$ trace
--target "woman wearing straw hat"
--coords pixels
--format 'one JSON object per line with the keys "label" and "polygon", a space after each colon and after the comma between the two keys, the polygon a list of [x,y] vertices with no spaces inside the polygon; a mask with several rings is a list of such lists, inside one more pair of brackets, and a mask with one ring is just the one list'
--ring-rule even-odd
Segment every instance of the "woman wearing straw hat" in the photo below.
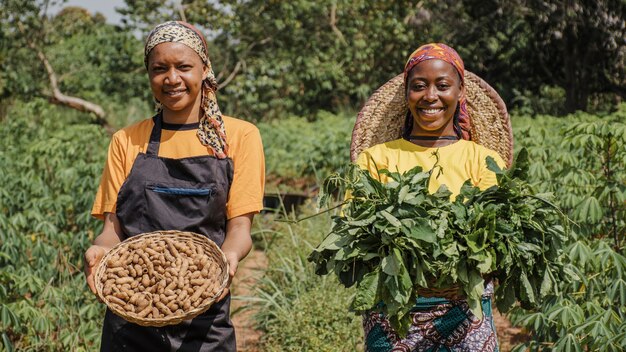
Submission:
{"label": "woman wearing straw hat", "polygon": [[[420,47],[409,57],[402,75],[397,76],[374,93],[359,114],[353,133],[351,156],[363,168],[378,176],[379,168],[403,173],[420,164],[427,171],[438,165],[443,171],[430,181],[429,190],[434,193],[441,185],[446,185],[454,197],[459,194],[462,184],[469,179],[475,186],[485,189],[497,183],[495,174],[487,169],[485,158],[491,155],[502,168],[511,162],[512,154],[512,138],[509,119],[504,105],[493,89],[476,76],[464,70],[463,61],[453,49],[443,44],[431,43]],[[491,300],[494,285],[488,283],[483,298],[483,317],[477,317],[472,314],[465,300],[453,289],[439,292],[418,290],[418,299],[411,315],[412,323],[407,338],[400,338],[381,313],[372,312],[364,317],[366,351],[497,351],[498,347],[491,311]],[[380,181],[387,182],[384,173]]]}
{"label": "woman wearing straw hat", "polygon": [[[156,26],[147,37],[144,57],[152,91],[158,106],[158,112],[154,117],[138,122],[115,133],[110,144],[107,161],[91,214],[105,221],[103,230],[85,254],[87,283],[94,293],[94,271],[104,254],[123,239],[146,232],[165,230],[189,231],[205,235],[221,247],[228,261],[230,279],[235,273],[239,262],[251,249],[250,229],[254,214],[261,211],[264,181],[264,156],[259,131],[253,124],[221,115],[215,95],[217,85],[208,56],[207,44],[201,32],[187,23],[170,21]],[[107,310],[103,327],[101,351],[236,351],[235,334],[229,316],[230,297],[227,289],[205,313],[176,325],[157,328],[140,326],[126,321]]]}

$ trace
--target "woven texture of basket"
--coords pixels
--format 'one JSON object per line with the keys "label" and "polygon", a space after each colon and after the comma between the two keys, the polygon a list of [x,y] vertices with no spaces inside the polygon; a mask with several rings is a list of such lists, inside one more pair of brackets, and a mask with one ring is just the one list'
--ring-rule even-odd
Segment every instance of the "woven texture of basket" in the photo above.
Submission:
{"label": "woven texture of basket", "polygon": [[145,326],[157,327],[176,324],[195,317],[208,309],[221,294],[228,282],[228,264],[225,256],[219,247],[205,236],[190,232],[176,231],[157,231],[134,236],[116,245],[102,259],[95,273],[95,285],[98,296],[109,308],[112,312],[130,322]]}
{"label": "woven texture of basket", "polygon": [[463,294],[461,290],[460,286],[455,285],[447,288],[426,288],[418,287],[416,291],[418,297],[431,297],[444,298],[450,300],[459,300],[464,298]]}
{"label": "woven texture of basket", "polygon": [[[404,120],[408,110],[405,99],[405,85],[402,73],[389,81],[378,89],[367,101],[359,113],[353,130],[350,157],[354,162],[362,151],[374,145],[401,138]],[[470,118],[472,140],[479,144],[497,152],[510,167],[513,159],[513,138],[510,120],[505,104],[495,90],[479,77],[469,71],[465,71],[465,83],[467,102],[467,107]]]}

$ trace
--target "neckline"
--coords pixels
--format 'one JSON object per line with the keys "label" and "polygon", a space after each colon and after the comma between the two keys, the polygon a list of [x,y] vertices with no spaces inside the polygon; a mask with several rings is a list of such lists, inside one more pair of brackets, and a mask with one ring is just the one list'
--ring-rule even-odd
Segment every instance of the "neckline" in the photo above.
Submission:
{"label": "neckline", "polygon": [[[162,129],[165,130],[181,131],[197,129],[199,126],[199,122],[192,123],[186,124],[175,124],[167,123],[163,121],[161,121]],[[152,119],[154,123],[156,120],[156,116],[155,115]]]}
{"label": "neckline", "polygon": [[411,135],[406,139],[410,141],[415,140],[435,141],[440,140],[457,140],[461,139],[457,136],[415,136]]}
{"label": "neckline", "polygon": [[464,139],[458,139],[451,143],[443,146],[425,146],[417,144],[411,141],[404,138],[400,138],[400,140],[408,145],[412,146],[412,147],[420,150],[437,149],[446,148],[454,146],[459,144]]}

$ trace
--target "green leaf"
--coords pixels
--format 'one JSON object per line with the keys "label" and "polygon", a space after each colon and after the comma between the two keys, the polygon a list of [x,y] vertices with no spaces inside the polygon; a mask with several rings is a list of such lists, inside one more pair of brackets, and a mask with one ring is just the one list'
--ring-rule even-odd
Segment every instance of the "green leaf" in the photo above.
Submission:
{"label": "green leaf", "polygon": [[332,232],[325,237],[325,238],[316,249],[316,251],[331,250],[339,250],[340,248],[336,243],[343,239],[343,237],[336,233]]}
{"label": "green leaf", "polygon": [[603,215],[603,211],[598,199],[592,196],[586,198],[575,208],[574,213],[575,218],[582,222],[589,223],[596,223],[602,219]]}
{"label": "green leaf", "polygon": [[470,290],[466,292],[468,304],[470,309],[474,315],[480,318],[482,317],[482,295],[484,291],[484,281],[482,277],[477,271],[471,270],[468,277],[469,281],[467,287]]}
{"label": "green leaf", "polygon": [[556,351],[571,352],[582,352],[584,351],[580,345],[576,337],[573,334],[569,333],[562,337],[557,340],[555,346],[554,346]]}
{"label": "green leaf", "polygon": [[402,223],[395,217],[385,210],[378,212],[393,226],[398,227],[398,228],[402,226]]}
{"label": "green leaf", "polygon": [[551,292],[553,283],[553,279],[550,271],[549,268],[546,268],[540,289],[540,295],[541,297],[545,297],[547,295]]}
{"label": "green leaf", "polygon": [[494,172],[496,174],[503,174],[504,172],[499,166],[493,157],[489,156],[487,156],[486,159],[487,169]]}
{"label": "green leaf", "polygon": [[437,239],[435,231],[431,227],[428,223],[428,221],[424,219],[418,219],[415,224],[410,230],[408,234],[411,238],[429,243],[435,243]]}
{"label": "green leaf", "polygon": [[521,299],[525,300],[534,305],[536,302],[534,291],[525,271],[522,271],[520,278],[522,286],[520,287],[522,288],[521,295]]}
{"label": "green leaf", "polygon": [[400,274],[401,267],[405,267],[404,266],[400,252],[396,247],[388,256],[384,257],[381,264],[382,266],[383,272],[391,276],[396,276]]}
{"label": "green leaf", "polygon": [[362,279],[359,283],[357,287],[356,293],[352,303],[352,309],[356,311],[364,311],[372,308],[377,302],[377,296],[379,280],[379,270],[375,270],[364,275]]}
{"label": "green leaf", "polygon": [[7,352],[12,352],[14,351],[14,347],[5,331],[0,333],[2,336],[2,344],[4,348],[5,348]]}
{"label": "green leaf", "polygon": [[410,190],[410,186],[408,185],[404,185],[399,192],[398,197],[398,204],[402,204],[406,198]]}
{"label": "green leaf", "polygon": [[610,288],[608,294],[609,292],[609,297],[614,301],[618,302],[621,306],[626,306],[626,280],[625,282],[622,278],[616,280]]}

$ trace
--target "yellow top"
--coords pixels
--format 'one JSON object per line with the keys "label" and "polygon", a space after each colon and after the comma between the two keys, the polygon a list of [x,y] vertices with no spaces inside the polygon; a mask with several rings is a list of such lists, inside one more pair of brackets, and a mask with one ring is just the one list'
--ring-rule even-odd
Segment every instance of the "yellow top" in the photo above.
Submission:
{"label": "yellow top", "polygon": [[[506,164],[496,152],[470,141],[460,140],[447,146],[435,148],[418,146],[404,139],[399,139],[376,145],[365,150],[359,155],[356,163],[362,168],[368,170],[374,177],[378,177],[377,170],[386,169],[392,172],[403,173],[417,166],[422,166],[424,171],[430,171],[437,161],[436,152],[439,157],[438,165],[442,167],[442,172],[437,177],[430,178],[429,191],[434,194],[440,186],[445,184],[452,193],[452,200],[458,195],[464,182],[469,179],[473,184],[483,190],[497,184],[495,173],[487,169],[486,156],[492,156],[500,167],[504,168]],[[387,183],[389,178],[385,175],[380,175],[380,182]]]}
{"label": "yellow top", "polygon": [[[265,176],[265,163],[262,143],[259,131],[254,125],[248,122],[223,115],[229,150],[228,156],[233,160],[234,171],[233,179],[229,193],[226,212],[228,219],[245,214],[262,210]],[[102,219],[105,212],[115,212],[118,193],[124,181],[127,177],[138,154],[146,152],[154,123],[151,117],[116,132],[113,136],[109,148],[107,159],[92,210],[92,216]],[[198,128],[173,130],[167,129],[163,126],[158,156],[174,159],[208,155],[212,155],[212,151],[202,144],[196,134]]]}

